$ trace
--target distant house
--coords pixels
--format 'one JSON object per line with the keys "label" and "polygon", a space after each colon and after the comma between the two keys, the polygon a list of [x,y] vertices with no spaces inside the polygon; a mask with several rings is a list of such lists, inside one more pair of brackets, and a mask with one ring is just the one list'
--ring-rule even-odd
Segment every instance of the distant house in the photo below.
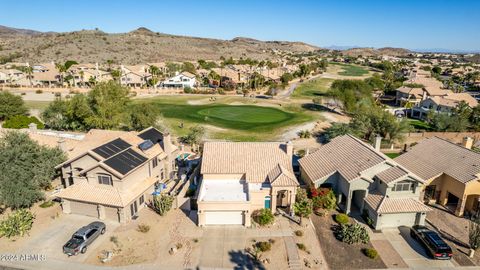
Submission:
{"label": "distant house", "polygon": [[182,72],[160,83],[162,87],[168,87],[183,88],[188,87],[192,88],[196,86],[197,82],[196,81],[196,77],[194,74],[187,72]]}
{"label": "distant house", "polygon": [[0,69],[0,83],[5,84],[18,84],[18,83],[21,79],[25,77],[25,74],[21,71],[14,69]]}
{"label": "distant house", "polygon": [[33,70],[33,77],[34,85],[44,86],[48,86],[51,87],[60,83],[60,74],[56,68],[54,63],[46,63],[44,64],[37,64],[32,66]]}
{"label": "distant house", "polygon": [[474,141],[470,138],[464,138],[464,145],[458,145],[443,139],[437,137],[433,137],[421,141],[406,152],[394,160],[423,179],[426,184],[424,191],[425,200],[436,202],[447,207],[458,216],[462,216],[465,213],[474,214],[479,213],[480,207],[480,154],[470,150]]}
{"label": "distant house", "polygon": [[58,166],[57,169],[61,170],[61,179],[65,189],[54,195],[62,200],[63,212],[91,216],[101,219],[113,220],[124,223],[135,217],[151,198],[153,193],[158,190],[161,183],[166,183],[172,176],[176,148],[171,142],[170,135],[163,134],[154,128],[149,128],[138,133],[134,132],[113,132],[114,136],[104,135],[108,140],[102,140],[98,137],[84,143],[89,143],[86,149],[82,149],[82,142],[76,145],[78,154]]}
{"label": "distant house", "polygon": [[130,87],[137,88],[141,87],[147,84],[148,80],[151,76],[147,71],[147,67],[143,66],[144,65],[132,66],[124,66],[122,65],[120,69],[121,71],[121,76],[120,81],[122,85],[125,85]]}
{"label": "distant house", "polygon": [[440,113],[450,113],[457,107],[460,102],[465,102],[469,106],[473,108],[478,105],[478,101],[468,93],[449,93],[443,96],[434,96],[423,99],[418,105],[412,108],[412,117],[422,119],[426,118],[429,112]]}
{"label": "distant house", "polygon": [[425,215],[430,209],[419,200],[423,184],[423,180],[401,165],[386,156],[378,150],[351,135],[346,135],[335,138],[315,152],[299,160],[302,179],[312,187],[331,186],[338,197],[337,201],[347,214],[354,212],[358,214],[365,213],[372,219],[375,229],[381,229],[402,226],[423,225],[425,221]]}
{"label": "distant house", "polygon": [[282,208],[285,212],[290,213],[296,196],[296,190],[299,184],[293,172],[292,163],[293,145],[290,143],[258,142],[205,142],[201,167],[202,180],[197,202],[198,206],[198,226],[232,224],[243,225],[249,227],[251,223],[251,215],[254,210],[265,208],[275,212],[277,208]]}

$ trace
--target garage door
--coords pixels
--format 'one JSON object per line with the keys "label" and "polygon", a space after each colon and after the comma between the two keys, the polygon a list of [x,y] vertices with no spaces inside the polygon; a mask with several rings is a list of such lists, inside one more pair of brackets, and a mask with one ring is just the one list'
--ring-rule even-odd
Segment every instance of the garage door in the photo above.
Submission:
{"label": "garage door", "polygon": [[402,226],[411,226],[415,225],[416,213],[402,213],[400,214],[383,214],[381,218],[382,228],[392,228]]}
{"label": "garage door", "polygon": [[98,218],[98,209],[96,204],[92,204],[80,202],[71,201],[70,208],[71,206],[71,212],[72,214],[76,214],[90,216]]}
{"label": "garage door", "polygon": [[205,224],[208,225],[231,225],[235,224],[238,225],[243,225],[243,215],[242,211],[209,211],[205,212]]}

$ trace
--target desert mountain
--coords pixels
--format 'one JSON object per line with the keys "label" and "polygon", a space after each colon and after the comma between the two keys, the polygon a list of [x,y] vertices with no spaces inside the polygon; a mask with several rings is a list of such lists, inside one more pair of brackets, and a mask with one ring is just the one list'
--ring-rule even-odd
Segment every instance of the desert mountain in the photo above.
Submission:
{"label": "desert mountain", "polygon": [[377,49],[373,48],[354,48],[346,50],[342,52],[344,55],[357,57],[361,55],[364,56],[379,56],[384,55],[397,56],[401,56],[406,55],[413,52],[410,52],[412,51],[406,49],[400,48],[384,47],[386,48],[381,48]]}

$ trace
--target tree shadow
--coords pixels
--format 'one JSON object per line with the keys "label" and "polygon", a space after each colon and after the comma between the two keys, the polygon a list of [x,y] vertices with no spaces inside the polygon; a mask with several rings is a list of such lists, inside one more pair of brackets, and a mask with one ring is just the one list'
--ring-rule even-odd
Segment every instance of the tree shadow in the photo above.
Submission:
{"label": "tree shadow", "polygon": [[266,269],[264,265],[259,261],[254,259],[253,256],[246,252],[240,250],[232,251],[234,250],[230,251],[229,250],[230,261],[236,264],[233,269],[238,270],[264,270]]}

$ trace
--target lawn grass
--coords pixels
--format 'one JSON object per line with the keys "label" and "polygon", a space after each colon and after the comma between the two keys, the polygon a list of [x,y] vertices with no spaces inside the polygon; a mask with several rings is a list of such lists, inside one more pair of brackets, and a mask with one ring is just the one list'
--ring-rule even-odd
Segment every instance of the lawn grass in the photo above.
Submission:
{"label": "lawn grass", "polygon": [[331,62],[329,64],[342,66],[340,67],[343,69],[337,73],[338,75],[347,76],[363,76],[368,74],[370,72],[363,67],[355,65],[340,63]]}
{"label": "lawn grass", "polygon": [[[137,100],[135,102],[153,104],[158,110],[167,127],[174,133],[179,136],[183,136],[189,132],[189,128],[198,125],[206,127],[209,138],[218,139],[224,139],[236,141],[255,141],[272,140],[285,128],[292,125],[304,123],[313,119],[312,113],[307,112],[299,106],[285,106],[277,108],[269,106],[262,106],[252,105],[253,100],[242,98],[226,97],[220,98],[214,103],[195,105],[188,104],[188,100],[196,100],[183,97],[160,97],[156,98]],[[233,102],[236,105],[229,105]],[[244,105],[238,105],[243,103],[247,103]]]}
{"label": "lawn grass", "polygon": [[423,131],[432,131],[433,129],[428,123],[420,120],[414,119],[408,119],[409,124],[416,130]]}
{"label": "lawn grass", "polygon": [[317,78],[319,79],[315,79],[308,81],[304,82],[298,85],[292,94],[291,97],[296,98],[312,98],[324,95],[329,89],[329,88],[331,84],[334,80],[333,79],[323,78]]}
{"label": "lawn grass", "polygon": [[35,101],[25,100],[24,102],[26,107],[29,109],[31,109],[43,111],[50,103],[50,101]]}
{"label": "lawn grass", "polygon": [[385,155],[392,159],[396,158],[396,157],[400,156],[400,153],[385,153]]}

